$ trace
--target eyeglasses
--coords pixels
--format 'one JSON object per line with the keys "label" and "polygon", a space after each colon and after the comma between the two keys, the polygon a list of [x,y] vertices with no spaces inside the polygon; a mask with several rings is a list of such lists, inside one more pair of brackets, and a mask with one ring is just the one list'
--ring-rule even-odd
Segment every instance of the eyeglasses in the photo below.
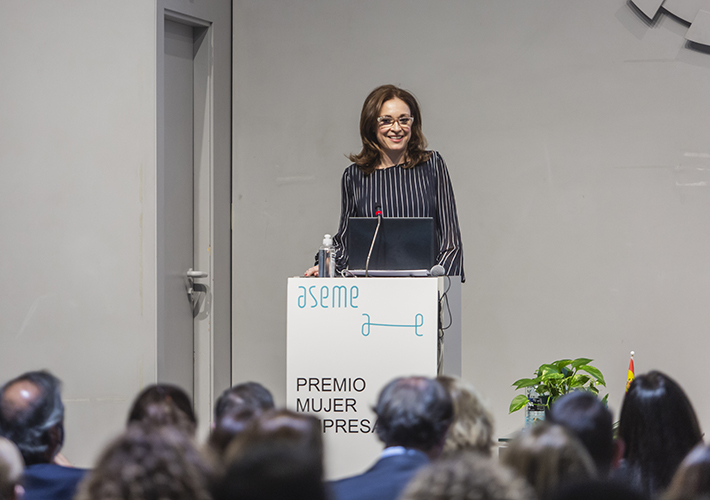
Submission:
{"label": "eyeglasses", "polygon": [[410,116],[402,116],[398,118],[394,118],[390,116],[386,115],[377,118],[378,125],[382,128],[389,128],[393,126],[396,121],[402,129],[406,129],[410,128],[414,121],[414,117]]}

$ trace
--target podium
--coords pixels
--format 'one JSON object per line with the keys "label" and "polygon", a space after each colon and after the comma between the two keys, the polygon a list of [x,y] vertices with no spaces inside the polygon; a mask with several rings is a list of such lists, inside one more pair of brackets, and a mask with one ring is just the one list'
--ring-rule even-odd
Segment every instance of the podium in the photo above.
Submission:
{"label": "podium", "polygon": [[293,411],[313,414],[320,419],[325,447],[326,475],[330,480],[360,473],[374,463],[383,447],[375,432],[376,417],[372,409],[382,388],[395,377],[418,375],[434,377],[439,373],[461,376],[460,277],[394,278],[309,278],[295,277],[288,280],[287,327],[287,407]]}

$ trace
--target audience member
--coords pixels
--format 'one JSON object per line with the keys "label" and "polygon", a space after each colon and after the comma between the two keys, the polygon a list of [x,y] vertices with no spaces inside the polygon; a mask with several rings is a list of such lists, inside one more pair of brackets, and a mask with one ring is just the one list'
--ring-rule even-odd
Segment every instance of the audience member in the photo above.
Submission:
{"label": "audience member", "polygon": [[681,463],[671,481],[663,500],[706,500],[710,499],[710,447],[700,444],[695,447],[686,457]]}
{"label": "audience member", "polygon": [[585,447],[594,461],[600,477],[607,477],[613,467],[617,466],[623,452],[623,446],[618,442],[614,441],[612,414],[604,404],[592,393],[580,390],[569,393],[556,400],[552,405],[547,420],[562,425],[574,434]]}
{"label": "audience member", "polygon": [[436,379],[447,391],[452,399],[454,411],[454,420],[448,431],[443,450],[446,454],[461,451],[477,451],[489,457],[493,446],[494,421],[492,414],[484,404],[475,389],[461,379],[448,376],[441,376]]}
{"label": "audience member", "polygon": [[236,436],[226,453],[227,466],[226,471],[213,489],[213,500],[328,500],[323,479],[323,448],[321,427],[319,420],[312,416],[284,410],[267,412],[258,417],[246,431]]}
{"label": "audience member", "polygon": [[177,386],[168,384],[155,384],[147,387],[136,397],[129,413],[128,421],[129,425],[136,422],[142,422],[157,427],[170,426],[178,428],[193,438],[197,427],[196,418],[190,398],[184,390]]}
{"label": "audience member", "polygon": [[477,452],[464,452],[457,454],[449,455],[420,470],[406,488],[400,500],[534,500],[534,494],[528,484],[509,469],[498,464],[492,459]]}
{"label": "audience member", "polygon": [[215,408],[215,423],[208,441],[208,452],[218,463],[222,461],[223,454],[233,438],[244,431],[254,419],[266,411],[274,408],[274,402],[271,393],[260,384],[253,381],[237,385],[225,390],[216,401]]}
{"label": "audience member", "polygon": [[61,381],[46,371],[35,371],[26,373],[6,383],[0,390],[0,434],[15,443],[23,457],[26,467],[23,477],[25,492],[25,500],[71,500],[78,484],[84,477],[86,470],[61,466],[53,463],[64,442],[64,408],[61,398]]}
{"label": "audience member", "polygon": [[9,440],[0,437],[0,500],[21,500],[25,491],[21,485],[23,469],[23,461],[20,453],[16,446]]}
{"label": "audience member", "polygon": [[216,401],[215,408],[215,421],[219,421],[224,416],[230,413],[234,414],[246,409],[263,412],[274,408],[274,401],[271,392],[262,385],[256,382],[247,382],[236,385],[225,390]]}
{"label": "audience member", "polygon": [[381,392],[374,410],[377,416],[376,431],[379,438],[385,444],[385,449],[374,466],[362,474],[331,483],[337,500],[395,500],[418,469],[428,464],[429,460],[441,454],[447,431],[453,419],[453,405],[451,398],[441,384],[435,380],[422,377],[397,378],[389,383]]}
{"label": "audience member", "polygon": [[132,423],[124,433],[107,447],[99,459],[95,468],[81,485],[75,500],[210,500],[207,484],[209,476],[209,471],[193,444],[190,437],[180,430],[170,426],[160,427],[142,423]]}
{"label": "audience member", "polygon": [[598,479],[572,483],[562,486],[551,496],[549,500],[649,500],[641,492],[629,485],[618,481],[602,480]]}
{"label": "audience member", "polygon": [[658,494],[668,486],[678,466],[691,449],[701,442],[702,436],[696,415],[689,400],[682,389],[673,379],[658,371],[637,376],[630,385],[622,406],[619,428],[619,436],[623,441],[625,446],[624,459],[621,465],[621,472],[648,496],[652,497]]}
{"label": "audience member", "polygon": [[593,460],[579,440],[570,432],[561,426],[547,422],[541,422],[531,427],[527,428],[515,438],[511,442],[503,455],[503,463],[509,466],[527,480],[534,489],[539,499],[546,498],[563,484],[584,480],[597,477]]}

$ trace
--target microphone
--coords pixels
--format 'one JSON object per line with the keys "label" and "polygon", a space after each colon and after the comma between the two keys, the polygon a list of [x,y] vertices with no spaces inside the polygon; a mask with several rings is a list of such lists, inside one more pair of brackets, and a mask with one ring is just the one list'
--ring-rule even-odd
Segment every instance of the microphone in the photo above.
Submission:
{"label": "microphone", "polygon": [[433,266],[429,272],[429,276],[435,277],[444,276],[446,272],[444,267],[441,264],[437,264]]}
{"label": "microphone", "polygon": [[369,265],[374,246],[379,230],[382,220],[382,215],[381,204],[379,201],[375,201],[375,215],[377,218],[377,225],[373,237],[369,251],[367,256],[365,270],[365,277],[369,277]]}

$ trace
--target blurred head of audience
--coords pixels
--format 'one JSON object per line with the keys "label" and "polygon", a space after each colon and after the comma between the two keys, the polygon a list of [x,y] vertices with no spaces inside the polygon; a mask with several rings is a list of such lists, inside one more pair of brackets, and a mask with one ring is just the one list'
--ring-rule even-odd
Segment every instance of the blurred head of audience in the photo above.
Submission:
{"label": "blurred head of audience", "polygon": [[234,386],[227,389],[220,395],[215,404],[215,422],[229,413],[234,414],[246,409],[262,412],[275,408],[274,401],[271,392],[262,385],[256,382],[246,382]]}
{"label": "blurred head of audience", "polygon": [[463,453],[449,455],[421,469],[409,484],[400,500],[530,500],[534,498],[534,494],[526,482],[509,469],[497,463],[492,459],[476,452],[461,452]]}
{"label": "blurred head of audience", "polygon": [[648,500],[641,492],[629,485],[619,481],[613,481],[597,479],[598,480],[588,480],[569,484],[562,486],[550,496],[549,500]]}
{"label": "blurred head of audience", "polygon": [[408,378],[398,378],[390,382],[381,392],[374,410],[377,416],[376,431],[379,438],[387,447],[400,446],[405,448],[419,450],[434,458],[441,454],[448,429],[454,418],[453,404],[450,396],[440,383],[435,380],[422,377],[410,377]]}
{"label": "blurred head of audience", "polygon": [[124,433],[106,448],[95,467],[90,473],[80,487],[75,500],[210,500],[207,485],[209,470],[192,443],[191,438],[172,426],[158,427],[141,423],[132,423]]}
{"label": "blurred head of audience", "polygon": [[168,384],[155,384],[147,387],[137,396],[129,412],[128,424],[139,422],[155,427],[174,427],[194,437],[197,425],[196,418],[190,398],[180,387]]}
{"label": "blurred head of audience", "polygon": [[9,440],[0,437],[0,500],[21,500],[24,490],[21,484],[23,469],[23,461],[20,453],[16,446]]}
{"label": "blurred head of audience", "polygon": [[490,456],[493,445],[494,422],[492,414],[482,401],[476,390],[470,385],[458,378],[447,376],[441,376],[436,379],[445,388],[452,399],[454,411],[454,419],[448,430],[443,450],[445,454],[462,451],[477,451],[485,455]]}
{"label": "blurred head of audience", "polygon": [[677,468],[684,458],[703,438],[696,415],[690,402],[683,390],[673,379],[658,371],[637,376],[630,385],[622,406],[619,428],[619,437],[623,440],[625,447],[623,469],[627,476],[647,495],[653,496],[668,486]]}
{"label": "blurred head of audience", "polygon": [[621,457],[617,453],[618,448],[613,438],[613,420],[611,412],[595,395],[587,391],[574,391],[563,396],[553,403],[548,417],[548,421],[562,425],[573,433],[583,444],[594,461],[600,477],[606,477],[612,468]]}
{"label": "blurred head of audience", "polygon": [[672,479],[670,484],[662,500],[706,500],[710,499],[710,447],[700,444],[691,451],[681,463]]}
{"label": "blurred head of audience", "polygon": [[282,499],[305,500],[328,500],[323,480],[323,447],[320,423],[315,417],[286,410],[271,410],[257,417],[247,430],[236,436],[225,454],[226,465],[224,473],[213,489],[213,500],[278,500]]}
{"label": "blurred head of audience", "polygon": [[546,498],[562,485],[597,477],[593,460],[580,441],[569,431],[562,426],[543,421],[522,431],[517,437],[513,439],[503,455],[503,463],[511,467],[533,487],[539,499]]}
{"label": "blurred head of audience", "polygon": [[215,457],[219,461],[233,438],[244,431],[254,419],[264,412],[274,408],[274,401],[270,391],[260,384],[254,381],[236,385],[224,391],[217,400],[215,406],[215,424],[209,438],[208,445],[210,451]]}
{"label": "blurred head of audience", "polygon": [[6,383],[0,391],[0,434],[15,443],[21,453],[26,465],[51,463],[64,443],[64,406],[61,399],[61,382],[46,370],[26,373]]}

